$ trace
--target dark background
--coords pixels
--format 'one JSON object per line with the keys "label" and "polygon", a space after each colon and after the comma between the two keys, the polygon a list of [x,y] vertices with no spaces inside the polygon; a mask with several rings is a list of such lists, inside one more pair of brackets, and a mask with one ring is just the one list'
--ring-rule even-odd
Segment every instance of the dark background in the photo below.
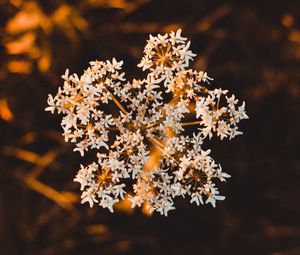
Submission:
{"label": "dark background", "polygon": [[[41,255],[64,254],[132,254],[142,255],[249,254],[300,255],[300,182],[299,132],[300,128],[299,110],[300,86],[300,1],[232,1],[186,0],[182,1],[114,0],[96,0],[66,1],[60,0],[32,1],[12,0],[0,2],[0,48],[0,139],[1,143],[0,178],[0,254],[37,254]],[[65,144],[61,135],[60,116],[44,112],[48,93],[54,94],[62,83],[60,76],[68,66],[72,72],[81,73],[91,59],[124,59],[126,75],[130,79],[141,74],[136,65],[139,61],[149,33],[164,33],[181,27],[184,35],[192,41],[192,51],[198,54],[193,64],[194,68],[207,71],[214,80],[210,86],[226,88],[246,102],[246,108],[250,119],[240,123],[245,134],[230,141],[219,142],[213,139],[209,144],[212,150],[212,155],[232,177],[226,184],[221,186],[221,193],[226,195],[226,200],[218,203],[215,210],[210,205],[197,207],[182,199],[176,201],[176,209],[166,218],[156,214],[150,217],[138,209],[130,210],[127,204],[120,205],[114,214],[97,207],[89,209],[87,205],[80,205],[78,185],[72,181],[80,163],[87,163],[90,159],[82,160],[78,154],[72,152],[72,145]]]}

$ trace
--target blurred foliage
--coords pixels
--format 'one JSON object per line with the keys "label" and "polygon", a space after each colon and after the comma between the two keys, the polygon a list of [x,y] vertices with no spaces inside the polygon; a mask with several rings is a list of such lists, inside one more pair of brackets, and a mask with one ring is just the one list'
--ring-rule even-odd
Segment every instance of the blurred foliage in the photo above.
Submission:
{"label": "blurred foliage", "polygon": [[[0,254],[137,254],[142,255],[175,254],[300,254],[300,206],[298,202],[300,169],[299,153],[300,41],[300,1],[223,1],[189,0],[156,1],[144,0],[0,0],[0,128],[1,132],[0,231]],[[195,68],[207,71],[215,80],[211,85],[227,88],[247,102],[250,120],[242,125],[245,135],[228,144],[212,140],[213,156],[233,177],[222,190],[228,198],[216,208],[193,206],[179,200],[179,208],[166,219],[159,216],[147,217],[140,211],[131,209],[127,202],[119,204],[117,212],[113,214],[99,208],[88,209],[86,205],[80,205],[78,185],[72,182],[81,161],[80,157],[72,152],[72,146],[63,142],[58,118],[44,112],[48,92],[54,93],[61,82],[60,76],[68,66],[72,71],[81,73],[90,60],[116,57],[125,60],[125,66],[128,76],[141,74],[136,66],[149,33],[162,33],[182,27],[183,34],[192,40],[192,50],[198,54],[195,63]]]}

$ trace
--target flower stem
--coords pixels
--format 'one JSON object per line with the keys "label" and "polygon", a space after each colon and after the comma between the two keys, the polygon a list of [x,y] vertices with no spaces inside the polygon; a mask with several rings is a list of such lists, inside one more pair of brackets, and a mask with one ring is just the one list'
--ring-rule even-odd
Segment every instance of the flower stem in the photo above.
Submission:
{"label": "flower stem", "polygon": [[107,90],[110,94],[112,99],[114,102],[122,112],[126,115],[129,113],[125,110],[125,109],[113,94],[114,93],[110,92],[110,91],[107,87]]}
{"label": "flower stem", "polygon": [[164,145],[159,141],[155,138],[151,137],[153,138],[149,138],[149,141],[155,144],[161,149],[165,148],[164,147]]}
{"label": "flower stem", "polygon": [[182,126],[188,126],[197,125],[201,124],[201,121],[196,121],[192,122],[188,122],[182,123]]}

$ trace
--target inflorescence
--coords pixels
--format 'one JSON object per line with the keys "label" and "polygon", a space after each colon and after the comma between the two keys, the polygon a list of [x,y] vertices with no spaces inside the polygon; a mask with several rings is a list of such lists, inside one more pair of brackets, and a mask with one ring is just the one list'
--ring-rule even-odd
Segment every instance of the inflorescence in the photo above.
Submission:
{"label": "inflorescence", "polygon": [[[187,197],[198,205],[210,202],[215,208],[216,200],[224,200],[225,197],[220,195],[215,180],[225,181],[230,175],[222,171],[221,166],[214,161],[210,155],[210,150],[203,150],[203,141],[215,135],[223,139],[242,134],[237,125],[243,119],[247,119],[244,101],[240,106],[234,95],[229,96],[227,90],[211,89],[209,85],[210,78],[206,72],[189,69],[189,63],[195,56],[190,49],[190,41],[181,36],[180,28],[178,31],[156,36],[150,36],[144,49],[144,55],[138,66],[147,72],[146,78],[126,82],[122,70],[123,61],[118,62],[114,57],[111,61],[93,61],[80,77],[76,74],[70,75],[68,68],[63,76],[64,83],[55,96],[49,95],[47,111],[56,111],[64,116],[61,123],[65,140],[76,144],[74,151],[79,151],[82,156],[91,149],[98,149],[97,161],[87,166],[82,165],[74,180],[80,183],[82,203],[88,202],[91,208],[95,203],[113,212],[113,205],[123,199],[129,199],[133,206],[145,206],[150,212],[157,211],[166,216],[170,210],[175,209],[173,199],[178,196]],[[152,165],[154,149],[156,152],[156,161]]]}

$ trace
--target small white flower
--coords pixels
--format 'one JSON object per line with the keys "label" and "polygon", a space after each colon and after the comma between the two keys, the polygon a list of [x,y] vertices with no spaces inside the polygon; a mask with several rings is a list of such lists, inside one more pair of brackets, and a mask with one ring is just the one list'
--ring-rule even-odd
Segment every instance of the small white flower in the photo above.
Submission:
{"label": "small white flower", "polygon": [[55,102],[52,95],[50,94],[48,94],[48,98],[47,102],[49,106],[45,108],[45,111],[51,111],[52,115],[54,113],[55,109]]}
{"label": "small white flower", "polygon": [[197,205],[198,207],[200,204],[204,204],[203,203],[202,195],[200,194],[193,194],[192,196],[192,200],[191,198],[190,203],[191,203],[195,202]]}
{"label": "small white flower", "polygon": [[81,196],[82,202],[81,200],[81,204],[86,203],[84,202],[88,202],[91,209],[93,207],[94,203],[98,203],[98,199],[97,201],[95,194],[94,193],[94,188],[92,187],[91,186],[88,190],[84,191],[83,192]]}

